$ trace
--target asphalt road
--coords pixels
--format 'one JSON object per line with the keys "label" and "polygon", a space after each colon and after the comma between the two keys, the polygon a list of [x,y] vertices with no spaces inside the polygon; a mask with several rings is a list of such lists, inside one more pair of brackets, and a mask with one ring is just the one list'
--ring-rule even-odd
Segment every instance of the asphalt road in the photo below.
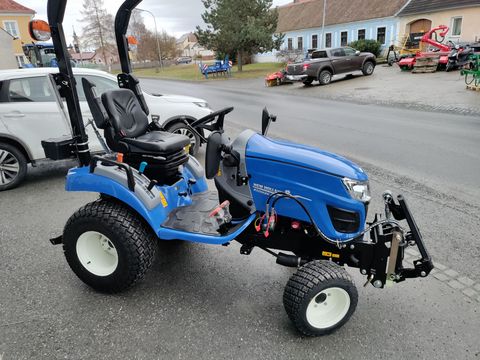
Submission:
{"label": "asphalt road", "polygon": [[189,244],[161,246],[159,258],[143,282],[124,294],[109,296],[96,293],[82,284],[68,268],[60,248],[49,245],[47,239],[58,234],[68,218],[78,207],[96,198],[91,194],[63,192],[64,176],[71,163],[43,166],[30,172],[27,183],[21,188],[0,194],[0,359],[350,359],[479,359],[480,355],[478,328],[480,324],[480,248],[478,233],[480,229],[479,152],[480,118],[331,101],[277,89],[264,89],[261,80],[193,84],[142,79],[143,87],[150,90],[197,96],[207,99],[214,109],[232,105],[237,109],[227,117],[227,129],[233,135],[247,127],[259,129],[262,108],[266,105],[279,118],[271,128],[271,135],[315,145],[344,155],[360,163],[370,175],[374,198],[370,212],[381,211],[380,195],[387,188],[406,195],[437,266],[436,272],[427,279],[416,279],[382,290],[362,286],[364,279],[354,270],[349,270],[357,281],[360,297],[356,313],[346,325],[333,335],[313,339],[300,337],[288,320],[282,306],[282,292],[292,270],[278,266],[270,256],[255,249],[251,256],[239,256],[239,246],[218,247]]}

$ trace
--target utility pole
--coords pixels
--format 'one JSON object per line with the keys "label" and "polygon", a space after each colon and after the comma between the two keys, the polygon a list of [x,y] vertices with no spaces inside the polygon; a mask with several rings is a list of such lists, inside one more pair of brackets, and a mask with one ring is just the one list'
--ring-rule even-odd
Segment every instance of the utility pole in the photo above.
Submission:
{"label": "utility pole", "polygon": [[325,48],[326,46],[325,37],[324,39],[325,34],[324,29],[325,25],[325,21],[326,11],[327,0],[324,0],[323,3],[323,12],[322,29],[322,37],[323,46],[319,47],[321,48]]}
{"label": "utility pole", "polygon": [[[136,8],[135,10],[149,13],[153,18],[154,22],[155,29],[155,33],[157,48],[157,52],[159,64],[161,69],[163,70],[163,63],[162,58],[161,51],[158,34],[158,30],[155,16],[151,11],[139,8]],[[158,72],[158,67],[157,65],[156,71]]]}

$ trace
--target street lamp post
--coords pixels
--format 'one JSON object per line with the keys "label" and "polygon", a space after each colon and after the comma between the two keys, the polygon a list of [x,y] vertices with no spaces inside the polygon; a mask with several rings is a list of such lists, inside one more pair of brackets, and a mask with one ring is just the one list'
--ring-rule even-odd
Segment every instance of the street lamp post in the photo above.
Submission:
{"label": "street lamp post", "polygon": [[[163,65],[161,51],[158,34],[158,30],[155,15],[150,11],[145,9],[137,8],[135,9],[138,11],[145,12],[150,14],[153,17],[155,29],[155,33],[157,48],[158,59],[160,66],[161,69],[163,69]],[[157,67],[157,73],[158,71],[158,65]]]}
{"label": "street lamp post", "polygon": [[326,47],[325,43],[326,44],[324,37],[325,33],[324,32],[325,22],[326,6],[327,0],[324,0],[323,5],[323,12],[322,29],[322,34],[321,41],[323,42],[323,46],[321,46],[321,48],[325,48]]}

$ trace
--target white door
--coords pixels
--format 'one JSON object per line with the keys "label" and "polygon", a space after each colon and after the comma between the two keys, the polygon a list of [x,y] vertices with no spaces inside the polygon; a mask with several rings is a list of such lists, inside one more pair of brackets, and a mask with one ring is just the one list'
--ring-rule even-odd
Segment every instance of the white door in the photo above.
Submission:
{"label": "white door", "polygon": [[41,76],[12,79],[4,82],[4,86],[9,86],[3,94],[3,100],[0,104],[0,119],[9,133],[16,138],[20,139],[29,149],[35,161],[36,160],[46,158],[41,143],[42,140],[64,136],[71,136],[69,128],[63,119],[57,107],[51,86],[46,75]]}

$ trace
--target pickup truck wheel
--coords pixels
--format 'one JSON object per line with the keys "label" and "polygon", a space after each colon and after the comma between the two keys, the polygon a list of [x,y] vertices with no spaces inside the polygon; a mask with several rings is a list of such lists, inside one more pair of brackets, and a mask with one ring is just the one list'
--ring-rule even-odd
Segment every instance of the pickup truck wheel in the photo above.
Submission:
{"label": "pickup truck wheel", "polygon": [[320,85],[327,85],[331,82],[332,78],[332,73],[328,70],[324,70],[320,72],[318,79]]}
{"label": "pickup truck wheel", "polygon": [[372,61],[368,61],[364,63],[362,70],[363,74],[366,76],[372,75],[374,71],[375,66]]}
{"label": "pickup truck wheel", "polygon": [[314,77],[310,77],[310,76],[306,78],[303,82],[304,85],[311,85],[314,80]]}
{"label": "pickup truck wheel", "polygon": [[0,143],[0,191],[8,190],[17,187],[25,178],[27,170],[27,160],[23,153],[16,147],[9,144]]}

